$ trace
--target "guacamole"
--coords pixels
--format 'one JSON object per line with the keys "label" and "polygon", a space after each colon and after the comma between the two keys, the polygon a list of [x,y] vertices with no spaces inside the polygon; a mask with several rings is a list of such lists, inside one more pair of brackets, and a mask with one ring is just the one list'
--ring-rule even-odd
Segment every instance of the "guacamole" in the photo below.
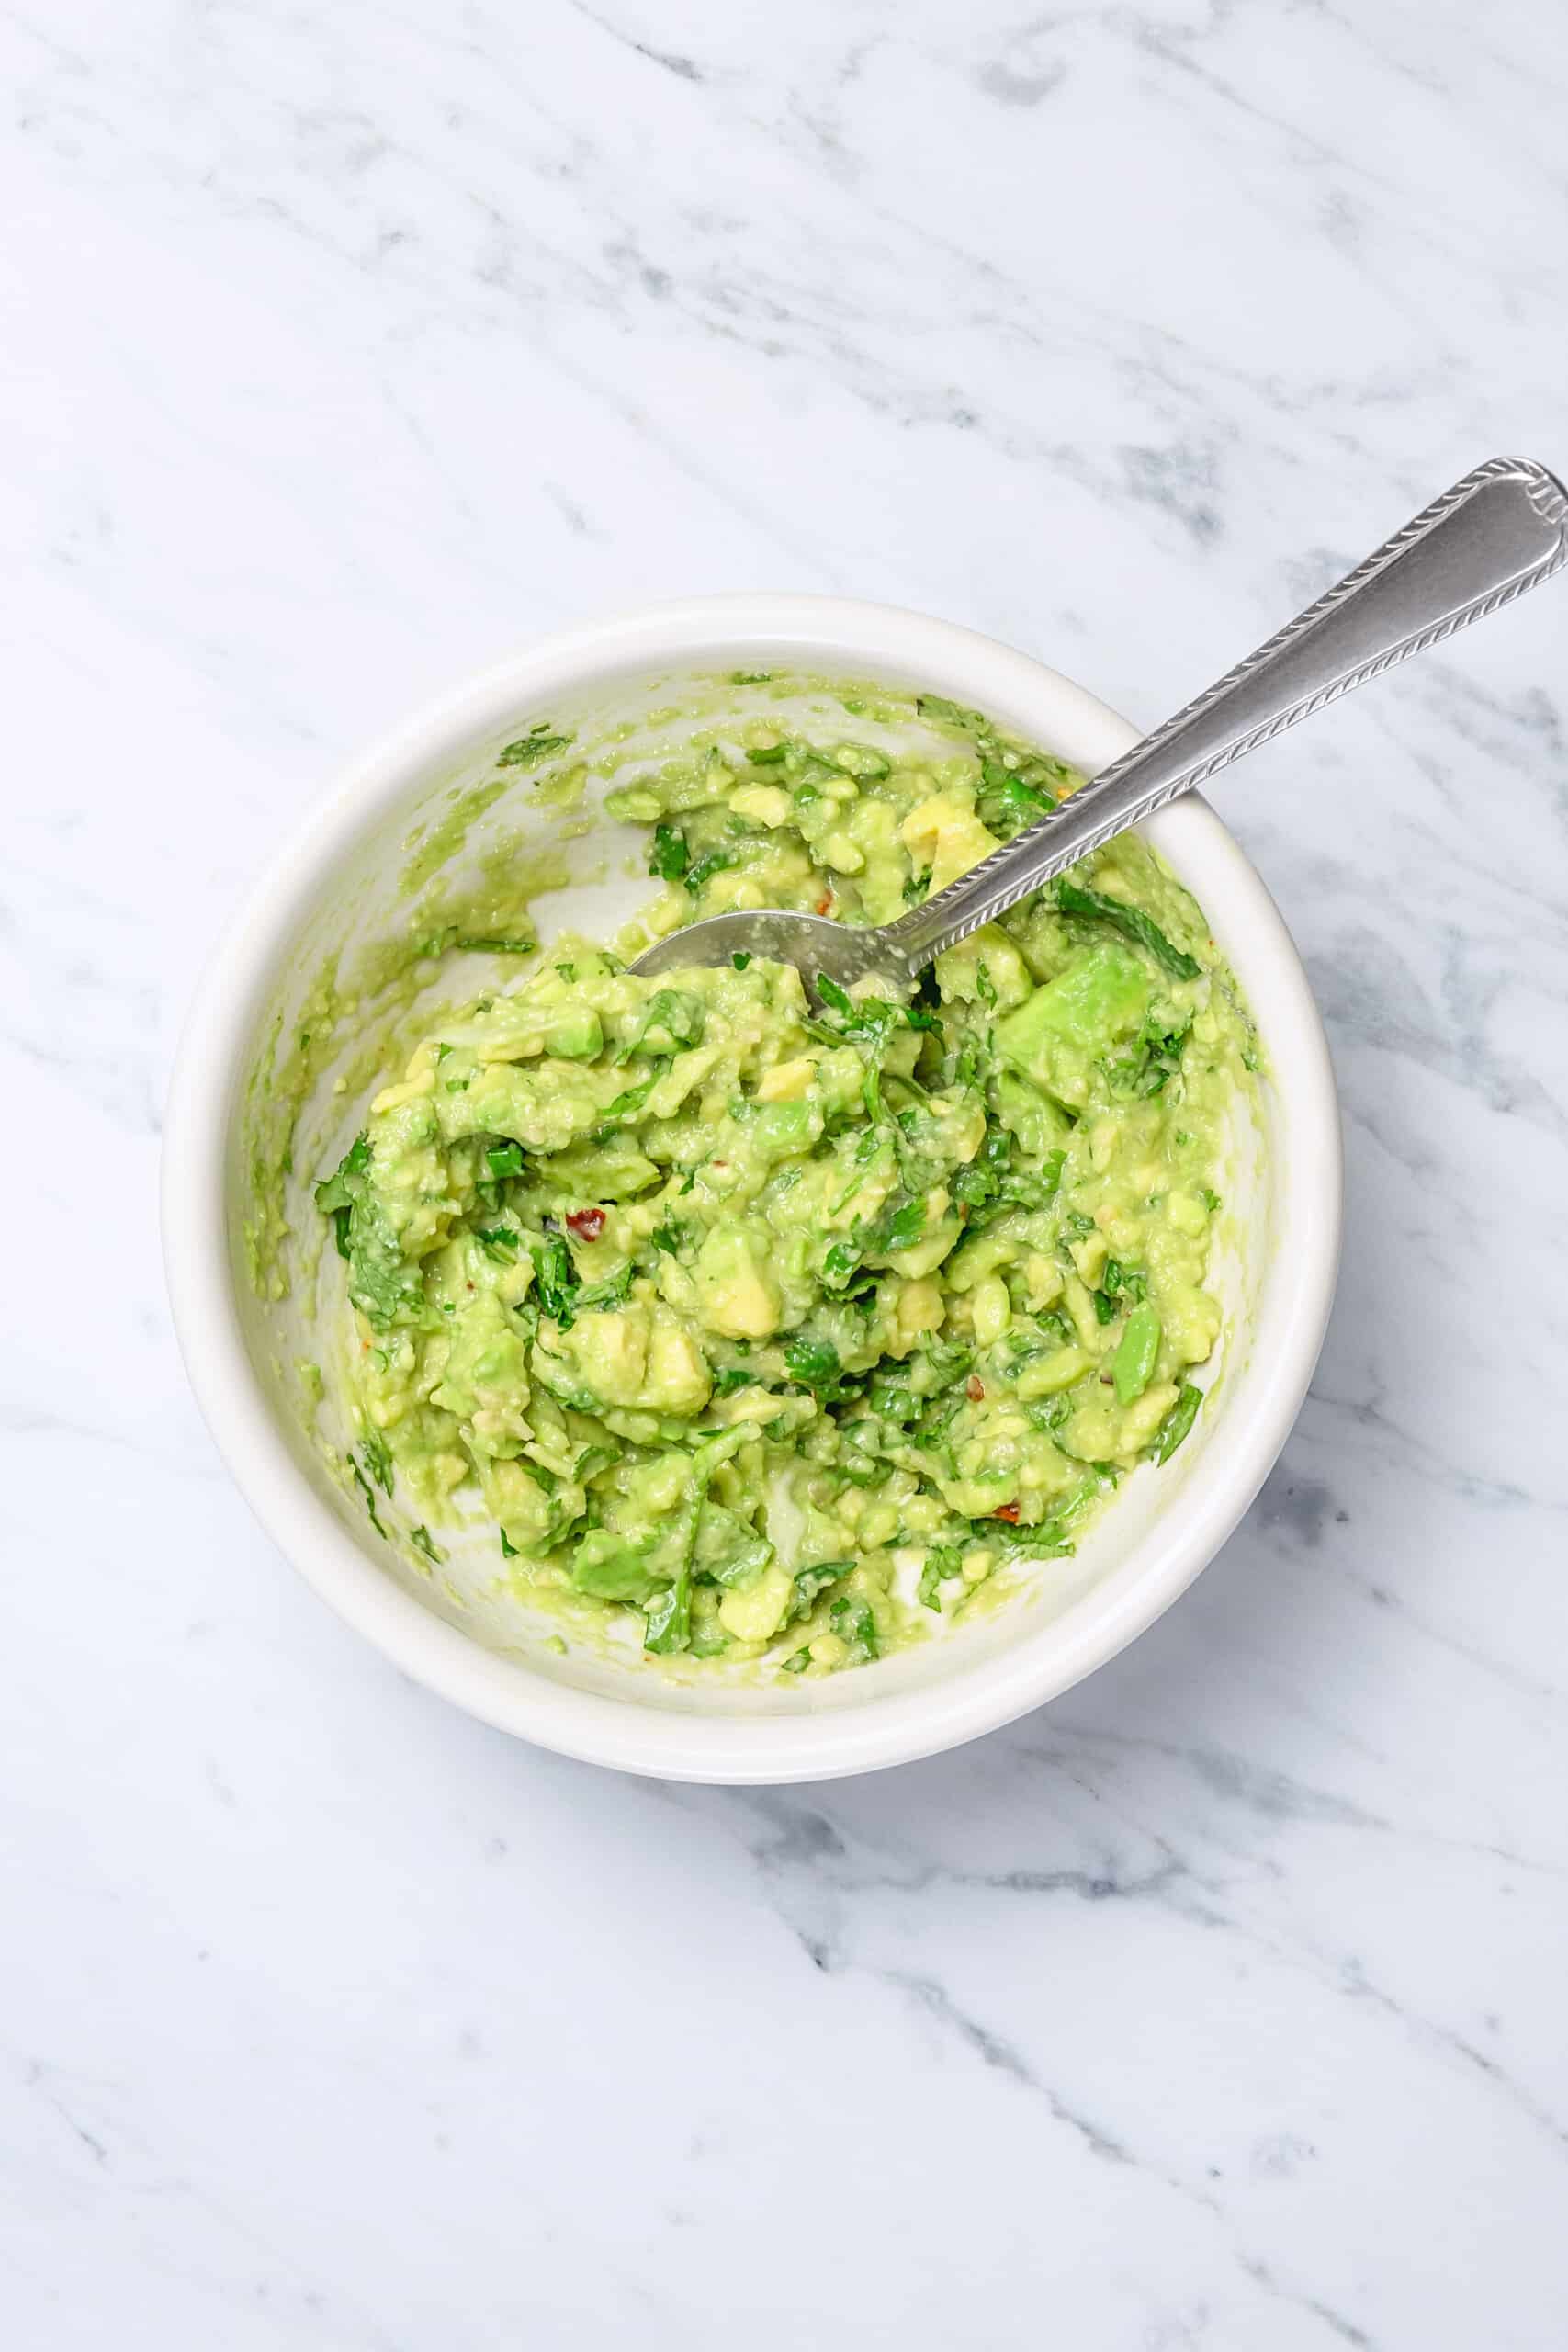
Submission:
{"label": "guacamole", "polygon": [[1222,1314],[1206,1283],[1232,1109],[1256,1062],[1250,1024],[1196,905],[1142,841],[1126,836],[941,959],[910,1001],[873,979],[810,1000],[795,968],[738,955],[729,967],[636,978],[626,961],[646,939],[726,908],[778,905],[879,923],[959,876],[1080,780],[968,712],[923,697],[944,752],[906,763],[852,733],[807,741],[752,717],[615,786],[607,813],[643,826],[659,897],[615,947],[569,934],[497,973],[493,992],[453,1007],[369,1101],[362,1132],[315,1195],[345,1263],[357,1482],[372,1513],[395,1492],[433,1562],[446,1531],[482,1521],[494,1532],[497,1578],[577,1633],[634,1638],[644,1653],[817,1678],[873,1661],[1060,1557],[1137,1464],[1166,1462],[1192,1426]]}

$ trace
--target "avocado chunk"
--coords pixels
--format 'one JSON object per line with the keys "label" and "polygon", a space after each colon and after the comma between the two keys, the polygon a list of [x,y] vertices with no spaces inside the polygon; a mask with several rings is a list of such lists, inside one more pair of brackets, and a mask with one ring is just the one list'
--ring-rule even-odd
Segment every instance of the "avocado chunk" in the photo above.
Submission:
{"label": "avocado chunk", "polygon": [[1026,1078],[1071,1108],[1079,1108],[1088,1101],[1095,1063],[1138,1031],[1149,1012],[1150,982],[1137,959],[1120,947],[1106,944],[1089,950],[996,1025],[997,1052]]}
{"label": "avocado chunk", "polygon": [[729,1338],[766,1339],[776,1329],[781,1310],[779,1287],[746,1230],[719,1227],[705,1238],[694,1267],[699,1314],[706,1329]]}
{"label": "avocado chunk", "polygon": [[591,1005],[580,1004],[566,1008],[553,1015],[544,1032],[544,1048],[547,1054],[563,1058],[592,1059],[598,1056],[604,1045],[604,1033],[599,1014]]}

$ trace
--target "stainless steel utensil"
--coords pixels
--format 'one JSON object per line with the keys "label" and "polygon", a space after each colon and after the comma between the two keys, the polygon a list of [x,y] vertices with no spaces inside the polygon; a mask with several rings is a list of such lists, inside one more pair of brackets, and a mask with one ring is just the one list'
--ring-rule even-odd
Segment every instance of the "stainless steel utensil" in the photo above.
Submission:
{"label": "stainless steel utensil", "polygon": [[686,927],[649,948],[631,967],[639,974],[727,962],[737,953],[795,963],[810,978],[819,973],[845,985],[873,972],[908,987],[932,958],[1113,837],[1344,694],[1506,605],[1558,571],[1568,559],[1568,490],[1549,469],[1526,458],[1495,458],[1465,476],[1254,653],[1042,820],[998,849],[966,875],[887,926],[855,928],[811,914],[769,910],[727,912]]}

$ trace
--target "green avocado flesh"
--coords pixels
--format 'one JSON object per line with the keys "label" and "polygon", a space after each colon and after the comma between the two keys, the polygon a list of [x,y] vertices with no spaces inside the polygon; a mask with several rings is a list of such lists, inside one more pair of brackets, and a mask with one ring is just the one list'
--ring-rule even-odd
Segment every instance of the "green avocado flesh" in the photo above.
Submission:
{"label": "green avocado flesh", "polygon": [[[443,1530],[488,1525],[501,1580],[522,1600],[650,1654],[813,1677],[869,1664],[1060,1558],[1136,1464],[1165,1461],[1190,1429],[1222,1314],[1207,1285],[1236,1099],[1257,1067],[1252,1029],[1197,905],[1140,840],[1123,837],[942,958],[909,1002],[870,981],[813,1011],[795,969],[758,959],[638,979],[612,948],[569,934],[496,970],[499,989],[451,1009],[367,1102],[361,1135],[315,1194],[345,1267],[356,1480],[370,1509],[394,1494],[433,1559]],[[881,922],[957,877],[1081,780],[975,717],[927,700],[943,729],[941,752],[900,764],[873,743],[784,735],[751,721],[611,791],[608,814],[647,826],[649,867],[662,891],[620,949],[730,907],[777,905]]]}

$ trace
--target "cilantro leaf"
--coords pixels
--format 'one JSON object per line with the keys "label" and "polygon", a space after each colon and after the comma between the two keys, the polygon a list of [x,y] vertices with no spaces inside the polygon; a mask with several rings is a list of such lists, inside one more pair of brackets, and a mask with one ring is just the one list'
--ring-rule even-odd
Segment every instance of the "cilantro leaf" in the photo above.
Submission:
{"label": "cilantro leaf", "polygon": [[830,1628],[848,1645],[849,1654],[843,1664],[855,1665],[874,1660],[879,1656],[879,1643],[874,1617],[867,1601],[844,1595],[834,1600],[829,1609]]}
{"label": "cilantro leaf", "polygon": [[1199,977],[1202,967],[1190,956],[1176,946],[1142,910],[1089,889],[1063,876],[1055,886],[1055,900],[1059,912],[1078,919],[1102,922],[1139,944],[1177,978],[1190,979]]}
{"label": "cilantro leaf", "polygon": [[984,728],[986,723],[979,714],[945,697],[928,693],[917,695],[917,709],[922,717],[935,718],[947,723],[967,729],[974,727]]}
{"label": "cilantro leaf", "polygon": [[603,1310],[624,1304],[628,1295],[635,1271],[634,1263],[628,1259],[615,1275],[596,1284],[580,1289],[573,1303],[575,1311]]}
{"label": "cilantro leaf", "polygon": [[982,783],[976,802],[977,811],[988,830],[1006,839],[1040,820],[1058,805],[1057,797],[1042,789],[1036,783],[994,759],[982,760]]}
{"label": "cilantro leaf", "polygon": [[918,1597],[921,1604],[935,1611],[941,1611],[940,1588],[943,1581],[958,1577],[962,1568],[962,1551],[956,1544],[940,1544],[931,1547],[921,1569],[918,1589]]}
{"label": "cilantro leaf", "polygon": [[536,1272],[536,1289],[541,1311],[556,1322],[563,1331],[570,1329],[575,1317],[575,1303],[580,1285],[566,1241],[557,1234],[532,1247],[531,1253]]}
{"label": "cilantro leaf", "polygon": [[424,1303],[423,1283],[418,1267],[406,1259],[376,1199],[371,1186],[372,1155],[367,1134],[359,1135],[332,1176],[318,1183],[313,1193],[317,1206],[333,1219],[337,1251],[348,1263],[349,1295],[378,1330],[417,1320]]}
{"label": "cilantro leaf", "polygon": [[380,1431],[372,1428],[362,1440],[361,1449],[368,1473],[386,1495],[390,1496],[393,1490],[393,1464],[389,1448]]}
{"label": "cilantro leaf", "polygon": [[335,1241],[339,1255],[347,1260],[352,1252],[350,1239],[354,1207],[361,1201],[365,1189],[363,1180],[370,1167],[371,1154],[367,1133],[362,1130],[345,1153],[333,1175],[318,1182],[313,1192],[317,1208],[333,1219]]}
{"label": "cilantro leaf", "polygon": [[373,1488],[357,1463],[351,1454],[346,1457],[347,1465],[355,1484],[358,1488],[365,1502],[371,1523],[378,1533],[385,1537],[387,1531],[378,1515]]}
{"label": "cilantro leaf", "polygon": [[684,876],[685,888],[694,897],[700,893],[714,874],[734,866],[738,861],[732,852],[716,849],[708,853],[689,868]]}
{"label": "cilantro leaf", "polygon": [[509,1265],[516,1263],[521,1238],[513,1228],[502,1227],[491,1228],[474,1228],[474,1237],[480,1244],[488,1257],[499,1263]]}
{"label": "cilantro leaf", "polygon": [[641,1108],[664,1072],[660,1066],[649,1077],[636,1087],[624,1091],[606,1106],[604,1115],[606,1119],[628,1116]]}
{"label": "cilantro leaf", "polygon": [[676,828],[661,822],[655,826],[650,851],[649,870],[651,875],[669,882],[678,881],[686,875],[690,858],[689,848],[683,834]]}
{"label": "cilantro leaf", "polygon": [[[624,1060],[641,1053],[666,1054],[671,1047],[689,1048],[701,1041],[705,1024],[705,1010],[702,999],[688,991],[660,988],[648,1003],[640,1029],[617,1058]],[[649,1038],[656,1032],[662,1032],[668,1045],[649,1044]]]}
{"label": "cilantro leaf", "polygon": [[508,744],[498,755],[498,766],[532,767],[555,752],[569,746],[574,739],[570,732],[553,732],[547,721],[537,723],[527,735]]}
{"label": "cilantro leaf", "polygon": [[847,1557],[819,1563],[797,1569],[793,1578],[794,1589],[787,1622],[792,1622],[808,1614],[821,1595],[853,1569],[855,1563]]}
{"label": "cilantro leaf", "polygon": [[825,1285],[831,1290],[841,1290],[850,1281],[862,1262],[862,1250],[858,1242],[852,1239],[843,1239],[831,1245],[823,1259],[822,1278]]}
{"label": "cilantro leaf", "polygon": [[792,1381],[826,1399],[837,1388],[840,1369],[839,1351],[830,1341],[798,1339],[788,1343],[784,1351],[784,1363]]}
{"label": "cilantro leaf", "polygon": [[[1124,1298],[1130,1304],[1140,1304],[1147,1295],[1147,1275],[1143,1270],[1125,1266],[1115,1258],[1107,1258],[1101,1275],[1100,1292],[1112,1300]],[[1116,1310],[1114,1305],[1108,1314],[1101,1315],[1100,1321],[1111,1320]]]}
{"label": "cilantro leaf", "polygon": [[670,1654],[686,1649],[690,1644],[692,1577],[689,1566],[682,1566],[675,1580],[647,1609],[644,1649],[656,1654]]}
{"label": "cilantro leaf", "polygon": [[1203,1399],[1204,1392],[1190,1382],[1182,1385],[1176,1400],[1156,1430],[1152,1443],[1155,1459],[1161,1464],[1168,1462],[1190,1430]]}
{"label": "cilantro leaf", "polygon": [[873,1245],[879,1254],[892,1255],[909,1248],[923,1236],[926,1223],[926,1205],[922,1196],[907,1196],[884,1209],[872,1231]]}

